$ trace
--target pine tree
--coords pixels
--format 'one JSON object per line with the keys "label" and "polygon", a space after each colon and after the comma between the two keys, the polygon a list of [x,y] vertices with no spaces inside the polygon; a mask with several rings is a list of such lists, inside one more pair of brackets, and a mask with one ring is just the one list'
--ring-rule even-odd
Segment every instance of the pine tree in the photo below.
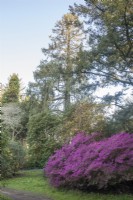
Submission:
{"label": "pine tree", "polygon": [[75,6],[70,8],[71,12],[80,15],[84,16],[84,21],[85,21],[89,38],[89,44],[88,42],[89,49],[88,54],[85,50],[85,55],[84,57],[86,61],[82,60],[82,64],[80,67],[80,72],[89,76],[91,75],[94,77],[93,82],[97,80],[100,86],[105,87],[108,85],[122,85],[124,89],[128,89],[133,86],[133,39],[132,41],[133,35],[133,1],[131,0],[106,1],[98,0],[85,0],[85,5],[79,5],[75,4]]}
{"label": "pine tree", "polygon": [[4,103],[17,102],[19,101],[20,85],[20,81],[18,75],[14,73],[14,74],[11,75],[9,79],[9,82],[2,96],[2,102]]}

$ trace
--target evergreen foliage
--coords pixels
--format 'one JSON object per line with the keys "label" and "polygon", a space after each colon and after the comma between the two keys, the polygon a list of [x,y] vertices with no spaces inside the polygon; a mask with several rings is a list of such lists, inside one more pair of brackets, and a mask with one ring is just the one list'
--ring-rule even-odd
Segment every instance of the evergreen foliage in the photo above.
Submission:
{"label": "evergreen foliage", "polygon": [[90,100],[91,101],[85,101],[77,102],[76,104],[72,105],[69,111],[65,112],[63,116],[62,117],[62,124],[60,124],[60,129],[59,127],[58,131],[60,135],[60,139],[61,137],[63,141],[69,141],[73,135],[80,131],[85,131],[89,133],[95,132],[96,131],[103,132],[105,128],[105,124],[104,107],[101,105],[95,103]]}
{"label": "evergreen foliage", "polygon": [[[133,13],[132,8],[133,4],[132,0],[104,1],[100,0],[85,0],[85,5],[81,5],[75,4],[75,6],[70,8],[71,12],[83,16],[85,22],[87,26],[87,30],[89,37],[88,46],[89,50],[84,52],[84,56],[81,57],[82,61],[80,62],[79,69],[79,73],[88,75],[94,78],[92,80],[95,85],[96,81],[99,87],[105,87],[108,85],[122,85],[124,89],[129,89],[133,84],[133,58],[132,60],[133,54],[133,40],[132,42],[133,34]],[[123,95],[122,90],[121,91],[121,95]]]}
{"label": "evergreen foliage", "polygon": [[76,68],[76,60],[81,47],[84,36],[83,31],[83,24],[79,20],[77,16],[70,13],[68,13],[63,16],[61,20],[57,22],[54,29],[52,31],[54,35],[50,36],[51,42],[47,48],[43,48],[42,50],[45,56],[45,60],[40,63],[40,65],[35,72],[34,75],[36,83],[31,83],[29,89],[32,96],[36,95],[37,99],[43,103],[42,105],[45,110],[50,104],[54,103],[62,106],[65,111],[69,108],[73,99],[76,100],[76,94],[78,90],[79,84],[78,85],[79,79],[74,72]]}
{"label": "evergreen foliage", "polygon": [[106,135],[112,135],[113,133],[122,132],[122,131],[131,132],[132,134],[133,130],[133,102],[131,101],[130,101],[126,103],[124,107],[117,109],[115,112],[108,120],[106,118],[105,126],[104,126]]}
{"label": "evergreen foliage", "polygon": [[59,137],[55,135],[57,134],[56,130],[58,126],[60,121],[58,117],[58,116],[55,115],[51,113],[46,113],[42,112],[42,113],[37,114],[30,117],[28,125],[28,136],[29,152],[29,156],[30,162],[32,166],[37,167],[43,167],[44,163],[48,160],[49,157],[54,151],[56,149],[61,146],[60,145],[59,142],[56,137]]}
{"label": "evergreen foliage", "polygon": [[18,102],[19,100],[20,86],[20,82],[19,78],[17,74],[12,74],[9,79],[9,82],[3,94],[2,99],[2,103]]}
{"label": "evergreen foliage", "polygon": [[10,177],[11,177],[16,174],[16,173],[19,169],[23,167],[24,160],[25,154],[22,146],[19,142],[11,141],[10,142],[10,138],[7,132],[3,130],[1,132],[1,139],[0,143],[1,147],[0,155],[1,161],[1,171],[0,178],[3,179]]}

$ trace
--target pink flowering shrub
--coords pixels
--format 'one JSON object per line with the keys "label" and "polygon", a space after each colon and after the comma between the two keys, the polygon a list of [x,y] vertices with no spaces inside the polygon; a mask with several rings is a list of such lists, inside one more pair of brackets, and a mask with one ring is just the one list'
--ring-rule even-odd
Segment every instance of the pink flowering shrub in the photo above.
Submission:
{"label": "pink flowering shrub", "polygon": [[109,138],[99,140],[100,138],[98,134],[87,135],[82,132],[76,135],[72,140],[70,144],[64,145],[61,149],[56,151],[55,154],[50,157],[44,169],[46,175],[49,179],[51,184],[56,187],[67,187],[88,188],[94,186],[98,188],[105,188],[105,187],[126,181],[133,181],[133,134],[125,133],[120,133],[113,136]]}

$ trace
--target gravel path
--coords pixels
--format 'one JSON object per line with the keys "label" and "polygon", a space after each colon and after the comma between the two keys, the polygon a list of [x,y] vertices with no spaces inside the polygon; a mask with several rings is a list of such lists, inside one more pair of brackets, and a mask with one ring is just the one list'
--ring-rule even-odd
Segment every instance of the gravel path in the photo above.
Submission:
{"label": "gravel path", "polygon": [[18,191],[13,189],[1,188],[0,191],[0,193],[4,195],[9,197],[14,200],[52,200],[46,197],[35,194],[29,192],[23,191]]}

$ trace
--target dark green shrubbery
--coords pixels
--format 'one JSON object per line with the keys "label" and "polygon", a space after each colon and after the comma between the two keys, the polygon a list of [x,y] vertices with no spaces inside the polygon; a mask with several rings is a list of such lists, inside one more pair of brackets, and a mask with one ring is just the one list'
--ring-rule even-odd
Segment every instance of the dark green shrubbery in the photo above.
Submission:
{"label": "dark green shrubbery", "polygon": [[28,136],[29,152],[28,163],[28,167],[35,168],[35,167],[40,168],[42,168],[44,164],[48,159],[51,154],[57,149],[61,147],[55,136],[56,136],[56,130],[58,125],[60,121],[58,117],[55,115],[49,112],[44,113],[43,111],[42,113],[41,113],[31,116],[28,125]]}
{"label": "dark green shrubbery", "polygon": [[9,142],[8,139],[7,133],[2,131],[0,137],[0,144],[1,148],[0,151],[1,151],[0,153],[1,167],[0,171],[1,169],[1,179],[3,179],[3,178],[11,176],[12,173],[11,168],[10,159],[10,155],[8,143]]}
{"label": "dark green shrubbery", "polygon": [[23,167],[25,157],[25,153],[23,147],[20,142],[14,141],[10,141],[9,144],[10,157],[11,161],[10,159],[12,173],[15,174],[19,169]]}
{"label": "dark green shrubbery", "polygon": [[1,134],[1,156],[0,154],[1,160],[1,179],[8,178],[6,177],[11,177],[19,170],[22,165],[24,161],[24,158],[25,154],[22,145],[19,143],[14,141],[10,141],[9,138],[8,134],[4,131],[2,131]]}
{"label": "dark green shrubbery", "polygon": [[10,198],[1,194],[0,195],[0,200],[12,200]]}

